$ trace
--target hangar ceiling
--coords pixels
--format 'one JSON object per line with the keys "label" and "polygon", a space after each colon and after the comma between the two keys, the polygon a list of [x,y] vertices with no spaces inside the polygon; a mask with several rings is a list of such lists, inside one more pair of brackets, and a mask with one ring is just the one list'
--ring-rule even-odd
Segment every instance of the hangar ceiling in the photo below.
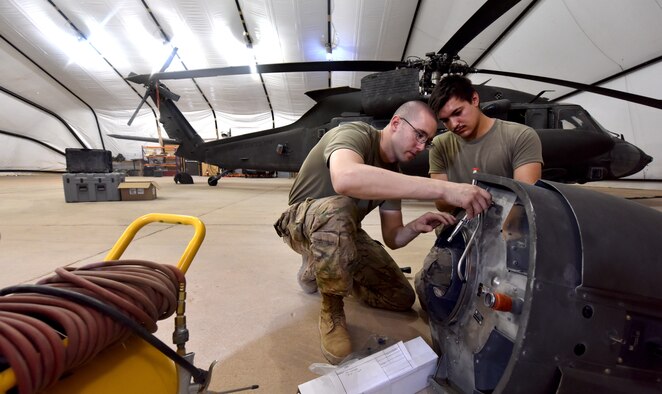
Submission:
{"label": "hangar ceiling", "polygon": [[[332,60],[403,60],[439,50],[485,1],[481,0],[103,0],[10,0],[0,3],[0,165],[1,170],[62,170],[66,166],[62,153],[66,147],[104,147],[129,158],[140,157],[140,143],[106,137],[106,133],[156,137],[158,132],[154,106],[143,108],[131,127],[127,123],[145,90],[122,79],[131,72],[146,73],[157,71],[176,46],[177,54],[167,71],[256,64],[328,60],[326,47],[331,43]],[[662,98],[661,62],[662,54],[662,0],[523,0],[459,52],[462,59],[475,67],[541,75],[601,86],[657,98]],[[171,90],[182,96],[177,105],[204,139],[213,139],[230,130],[235,135],[290,124],[314,104],[305,91],[340,86],[360,87],[360,79],[368,73],[342,72],[317,72],[229,76],[165,82]],[[583,105],[605,128],[622,135],[655,158],[653,163],[632,178],[662,179],[661,110],[547,84],[481,74],[470,76],[476,82],[535,92],[550,90],[545,97]]]}

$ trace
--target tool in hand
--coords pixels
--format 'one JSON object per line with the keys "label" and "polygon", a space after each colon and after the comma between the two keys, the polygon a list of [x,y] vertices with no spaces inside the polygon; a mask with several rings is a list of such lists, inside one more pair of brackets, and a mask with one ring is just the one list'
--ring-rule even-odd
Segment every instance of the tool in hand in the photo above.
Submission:
{"label": "tool in hand", "polygon": [[[463,217],[462,217],[456,225],[450,236],[448,237],[447,242],[449,242],[450,243],[459,232],[462,228],[469,220],[468,220],[466,212],[465,213]],[[479,168],[474,167],[472,170],[472,174],[476,174],[479,170]],[[472,181],[472,185],[476,185],[476,180],[475,177]]]}

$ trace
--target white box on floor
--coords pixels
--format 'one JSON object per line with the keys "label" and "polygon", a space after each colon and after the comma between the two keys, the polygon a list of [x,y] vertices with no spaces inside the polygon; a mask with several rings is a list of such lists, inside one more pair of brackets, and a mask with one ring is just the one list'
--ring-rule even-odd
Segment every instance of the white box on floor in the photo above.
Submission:
{"label": "white box on floor", "polygon": [[377,393],[416,393],[429,385],[428,379],[434,372],[438,356],[420,336],[404,343],[401,341],[381,351],[341,366],[332,372],[298,386],[300,394]]}

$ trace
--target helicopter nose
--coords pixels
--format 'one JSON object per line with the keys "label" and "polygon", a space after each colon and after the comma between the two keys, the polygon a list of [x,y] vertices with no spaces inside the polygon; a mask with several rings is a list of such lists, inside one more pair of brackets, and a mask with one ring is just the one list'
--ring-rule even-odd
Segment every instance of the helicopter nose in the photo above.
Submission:
{"label": "helicopter nose", "polygon": [[546,168],[555,168],[570,167],[574,164],[583,160],[590,160],[595,157],[609,152],[614,146],[617,140],[606,134],[583,130],[575,130],[571,132],[549,129],[551,130],[537,130],[539,136],[542,144],[543,154]]}
{"label": "helicopter nose", "polygon": [[611,153],[611,159],[610,169],[613,175],[619,178],[635,174],[640,171],[652,162],[653,158],[637,147],[624,141],[618,141],[615,145]]}

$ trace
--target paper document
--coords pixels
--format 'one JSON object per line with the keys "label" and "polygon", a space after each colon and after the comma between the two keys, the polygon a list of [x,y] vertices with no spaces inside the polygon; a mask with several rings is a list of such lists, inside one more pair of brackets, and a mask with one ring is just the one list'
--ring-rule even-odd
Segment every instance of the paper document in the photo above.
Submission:
{"label": "paper document", "polygon": [[299,391],[303,394],[369,393],[390,392],[389,387],[397,382],[411,389],[411,391],[398,391],[399,393],[416,392],[427,386],[427,377],[432,374],[438,355],[419,337],[405,343],[401,341],[381,351],[339,367],[332,372],[299,386]]}

